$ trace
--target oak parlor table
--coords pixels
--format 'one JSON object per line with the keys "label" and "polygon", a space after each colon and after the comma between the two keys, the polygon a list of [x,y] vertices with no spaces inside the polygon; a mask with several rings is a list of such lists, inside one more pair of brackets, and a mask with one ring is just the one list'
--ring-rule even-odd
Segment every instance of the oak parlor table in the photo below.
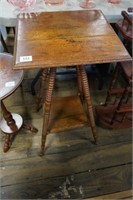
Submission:
{"label": "oak parlor table", "polygon": [[[97,139],[95,121],[92,106],[90,94],[89,85],[84,65],[87,64],[106,63],[122,61],[131,60],[130,56],[110,25],[105,18],[103,14],[100,10],[80,10],[76,11],[46,12],[43,12],[36,16],[33,12],[32,14],[32,18],[27,19],[23,18],[18,18],[16,36],[15,40],[14,59],[14,65],[13,69],[22,70],[34,69],[39,68],[43,68],[43,73],[41,77],[42,85],[43,86],[49,68],[49,79],[45,101],[44,100],[45,109],[43,123],[40,156],[44,154],[44,150],[51,108],[52,95],[54,87],[55,78],[56,72],[56,67],[66,67],[75,66],[76,70],[77,70],[78,82],[80,96],[85,98],[89,117],[89,122],[92,132],[95,143]],[[40,93],[40,100],[41,98],[41,91]]]}

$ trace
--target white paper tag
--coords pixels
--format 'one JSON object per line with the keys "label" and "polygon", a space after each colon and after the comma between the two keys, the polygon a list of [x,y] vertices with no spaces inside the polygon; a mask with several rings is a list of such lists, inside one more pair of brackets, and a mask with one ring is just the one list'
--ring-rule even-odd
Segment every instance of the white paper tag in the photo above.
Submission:
{"label": "white paper tag", "polygon": [[10,81],[12,82],[7,82],[5,83],[5,87],[11,87],[15,86],[15,81]]}
{"label": "white paper tag", "polygon": [[21,56],[20,58],[20,62],[28,62],[32,61],[32,56]]}

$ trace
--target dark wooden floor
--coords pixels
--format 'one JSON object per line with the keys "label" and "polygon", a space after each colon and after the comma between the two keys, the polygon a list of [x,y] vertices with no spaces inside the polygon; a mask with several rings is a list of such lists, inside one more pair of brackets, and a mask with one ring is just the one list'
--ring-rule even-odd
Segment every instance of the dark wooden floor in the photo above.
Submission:
{"label": "dark wooden floor", "polygon": [[[12,95],[5,99],[5,104],[10,111],[20,113],[27,123],[31,124],[38,128],[38,133],[36,134],[21,129],[12,144],[11,148],[7,153],[3,153],[2,149],[3,141],[3,134],[0,135],[0,140],[1,186],[1,199],[132,199],[132,129],[114,130],[108,130],[97,126],[98,140],[97,145],[93,144],[93,138],[91,133],[91,129],[87,125],[82,128],[73,129],[71,130],[58,133],[50,133],[47,137],[46,148],[44,157],[39,157],[38,152],[40,147],[43,116],[43,109],[36,113],[35,104],[35,98],[31,93],[30,86],[33,78],[37,71],[30,70],[25,72],[24,80],[22,84],[22,88],[18,88]],[[76,94],[76,81],[74,76],[68,78],[68,76],[58,76],[56,80],[55,95],[64,96],[72,94]],[[110,74],[105,79],[104,87],[100,92],[98,89],[98,81],[95,76],[89,76],[92,98],[94,109],[96,105],[104,102],[108,85],[108,81],[111,75]],[[39,84],[38,82],[36,89],[38,88]]]}

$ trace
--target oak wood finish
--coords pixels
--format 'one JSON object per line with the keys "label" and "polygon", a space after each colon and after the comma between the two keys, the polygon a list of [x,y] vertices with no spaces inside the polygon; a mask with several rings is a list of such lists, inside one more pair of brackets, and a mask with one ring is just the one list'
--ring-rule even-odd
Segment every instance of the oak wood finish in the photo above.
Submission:
{"label": "oak wood finish", "polygon": [[39,111],[39,110],[42,106],[44,100],[43,99],[44,94],[43,96],[43,94],[45,86],[47,76],[48,70],[48,68],[47,68],[43,70],[42,71],[41,75],[40,79],[41,77],[40,85],[40,89],[36,98],[37,109],[36,107],[37,111]]}
{"label": "oak wood finish", "polygon": [[45,102],[44,101],[45,105],[45,112],[43,122],[42,136],[41,145],[41,149],[39,153],[40,156],[44,155],[44,150],[46,138],[47,133],[48,129],[48,125],[50,116],[51,104],[52,100],[52,96],[54,88],[54,85],[56,73],[56,68],[51,68],[50,71],[49,80],[47,92]]}
{"label": "oak wood finish", "polygon": [[[104,17],[101,11],[95,10],[90,11],[85,10],[81,11],[74,11],[52,12],[41,13],[37,16],[32,13],[32,18],[28,19],[18,19],[17,29],[14,53],[14,69],[32,69],[36,68],[69,66],[74,65],[97,63],[104,63],[120,61],[129,60],[131,59],[129,55],[119,39],[109,24]],[[20,56],[32,56],[32,62],[20,62]]]}
{"label": "oak wood finish", "polygon": [[[28,19],[18,19],[17,35],[15,40],[14,69],[33,69],[42,67],[43,68],[50,68],[50,74],[47,93],[45,103],[45,110],[42,134],[42,143],[41,148],[40,155],[44,155],[44,148],[45,144],[48,125],[53,90],[54,86],[55,74],[55,67],[70,66],[74,66],[78,65],[80,73],[80,83],[82,83],[83,90],[89,114],[89,120],[95,143],[97,138],[95,124],[92,107],[90,96],[89,87],[87,77],[84,68],[83,64],[100,63],[114,62],[122,60],[130,60],[131,58],[111,27],[107,22],[103,15],[101,11],[94,10],[92,11],[75,11],[55,12],[41,13],[37,16],[32,13],[32,18]],[[29,62],[21,62],[20,58],[23,56],[32,56],[32,60]],[[80,89],[81,91],[81,86],[79,83]]]}
{"label": "oak wood finish", "polygon": [[65,130],[71,130],[75,128],[85,127],[83,126],[87,125],[87,118],[85,110],[83,110],[83,107],[79,98],[77,95],[71,95],[73,96],[58,97],[54,97],[53,101],[52,102],[50,117],[48,129],[49,133],[58,133]]}
{"label": "oak wood finish", "polygon": [[[95,121],[94,119],[92,105],[90,95],[89,86],[87,77],[86,72],[83,65],[77,67],[78,83],[79,88],[80,92],[83,88],[83,93],[86,101],[87,109],[89,116],[89,122],[92,132],[94,140],[94,143],[98,142],[97,141],[96,129],[95,125]],[[56,73],[56,68],[51,68],[50,71],[48,87],[46,95],[46,98],[44,102],[45,108],[44,120],[43,125],[42,134],[42,138],[41,149],[39,154],[40,156],[44,155],[44,150],[46,139],[47,132],[48,130],[48,126],[50,115],[52,99],[52,97],[54,86],[55,79]],[[41,82],[42,82],[44,82],[43,78]],[[40,87],[40,91],[42,91],[42,88],[41,89]],[[43,88],[43,84],[41,83],[41,84]],[[45,72],[44,73],[45,75]]]}

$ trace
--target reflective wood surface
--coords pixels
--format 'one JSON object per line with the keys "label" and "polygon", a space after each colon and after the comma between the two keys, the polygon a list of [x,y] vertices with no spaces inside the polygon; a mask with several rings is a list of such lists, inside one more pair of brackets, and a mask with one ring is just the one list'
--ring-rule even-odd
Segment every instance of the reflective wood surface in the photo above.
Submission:
{"label": "reflective wood surface", "polygon": [[[55,67],[77,65],[81,64],[102,63],[122,61],[126,60],[130,60],[130,57],[123,45],[109,24],[104,17],[101,11],[95,10],[89,11],[86,10],[82,11],[73,11],[55,12],[41,13],[37,16],[34,14],[32,14],[32,18],[26,19],[18,19],[18,23],[16,36],[14,61],[14,69],[30,69],[44,67]],[[31,56],[31,60],[27,62],[21,61],[25,56]]]}

